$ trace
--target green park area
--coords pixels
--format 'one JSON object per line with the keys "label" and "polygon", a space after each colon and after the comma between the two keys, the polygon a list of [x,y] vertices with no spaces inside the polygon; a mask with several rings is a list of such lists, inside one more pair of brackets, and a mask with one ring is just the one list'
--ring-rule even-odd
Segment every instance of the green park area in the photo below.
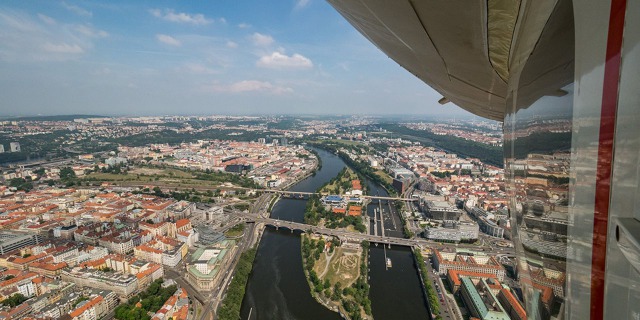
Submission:
{"label": "green park area", "polygon": [[245,227],[244,223],[241,223],[231,228],[224,233],[224,235],[228,238],[236,238],[242,236],[244,233]]}
{"label": "green park area", "polygon": [[361,180],[358,176],[354,171],[347,167],[345,167],[335,178],[331,180],[325,185],[319,189],[319,192],[325,194],[344,194],[348,191],[352,191],[352,180]]}
{"label": "green park area", "polygon": [[350,319],[371,319],[371,302],[369,298],[369,286],[367,282],[367,265],[366,260],[368,243],[362,244],[342,244],[336,239],[326,240],[318,236],[310,236],[302,234],[302,251],[304,271],[308,279],[312,294],[320,303],[332,309],[338,309]]}
{"label": "green park area", "polygon": [[243,187],[256,187],[252,180],[243,176],[224,172],[212,171],[196,171],[184,170],[176,168],[142,166],[136,166],[136,167],[114,171],[97,170],[84,176],[81,180],[88,182],[110,182],[126,186],[129,185],[137,185],[146,183],[157,185],[177,187],[204,187],[229,182],[235,185]]}
{"label": "green park area", "polygon": [[374,174],[378,176],[387,184],[391,185],[393,181],[393,178],[386,172],[383,170],[379,169],[375,171],[374,170]]}

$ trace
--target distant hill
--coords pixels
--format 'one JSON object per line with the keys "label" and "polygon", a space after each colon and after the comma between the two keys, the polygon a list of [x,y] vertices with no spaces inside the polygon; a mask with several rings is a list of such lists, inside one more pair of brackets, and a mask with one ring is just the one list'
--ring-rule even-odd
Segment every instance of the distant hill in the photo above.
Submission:
{"label": "distant hill", "polygon": [[71,121],[75,119],[86,118],[107,118],[107,116],[97,115],[55,115],[51,116],[38,116],[16,117],[0,117],[0,120],[5,121]]}

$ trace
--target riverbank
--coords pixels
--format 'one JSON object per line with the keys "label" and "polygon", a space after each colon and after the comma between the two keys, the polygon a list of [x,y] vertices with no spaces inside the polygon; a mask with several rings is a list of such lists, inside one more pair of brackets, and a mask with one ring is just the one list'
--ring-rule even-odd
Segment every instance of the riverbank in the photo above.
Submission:
{"label": "riverbank", "polygon": [[414,248],[413,251],[414,260],[418,268],[421,282],[423,290],[429,304],[433,319],[437,320],[441,319],[439,307],[438,296],[429,280],[427,267],[426,267],[423,256],[418,248]]}
{"label": "riverbank", "polygon": [[234,277],[229,286],[225,297],[217,311],[217,319],[224,320],[240,319],[240,314],[241,306],[245,292],[246,287],[256,254],[257,249],[254,247],[242,253],[234,271]]}

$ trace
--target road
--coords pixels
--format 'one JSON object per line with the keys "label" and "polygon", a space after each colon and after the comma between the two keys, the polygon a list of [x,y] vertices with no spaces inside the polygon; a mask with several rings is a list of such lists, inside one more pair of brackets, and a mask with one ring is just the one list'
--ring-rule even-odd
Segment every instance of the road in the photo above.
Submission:
{"label": "road", "polygon": [[255,237],[257,232],[259,232],[259,229],[256,229],[254,225],[250,225],[245,229],[245,233],[238,245],[238,249],[235,254],[231,263],[225,274],[217,291],[209,305],[214,312],[225,297],[226,293],[229,285],[233,277],[236,265],[239,260],[241,254],[251,246]]}
{"label": "road", "polygon": [[429,260],[424,261],[427,267],[428,281],[430,281],[439,296],[438,298],[441,312],[440,316],[444,319],[463,319],[461,315],[458,310],[456,302],[454,297],[448,295],[441,277],[434,273],[431,261],[431,259],[427,259]]}

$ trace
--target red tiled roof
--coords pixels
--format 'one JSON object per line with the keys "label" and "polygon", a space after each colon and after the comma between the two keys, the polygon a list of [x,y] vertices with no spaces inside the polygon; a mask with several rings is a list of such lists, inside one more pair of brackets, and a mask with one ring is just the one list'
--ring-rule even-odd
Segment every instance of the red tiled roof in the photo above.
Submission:
{"label": "red tiled roof", "polygon": [[92,299],[80,307],[71,312],[69,315],[73,318],[77,317],[84,313],[87,310],[93,307],[99,303],[103,300],[102,296],[96,296],[96,297]]}
{"label": "red tiled roof", "polygon": [[176,228],[180,229],[181,228],[186,225],[190,224],[190,220],[188,219],[180,219],[176,221]]}
{"label": "red tiled roof", "polygon": [[505,297],[511,306],[515,311],[521,319],[526,320],[527,318],[525,310],[519,302],[508,289],[504,288],[500,290],[502,291],[501,292]]}

